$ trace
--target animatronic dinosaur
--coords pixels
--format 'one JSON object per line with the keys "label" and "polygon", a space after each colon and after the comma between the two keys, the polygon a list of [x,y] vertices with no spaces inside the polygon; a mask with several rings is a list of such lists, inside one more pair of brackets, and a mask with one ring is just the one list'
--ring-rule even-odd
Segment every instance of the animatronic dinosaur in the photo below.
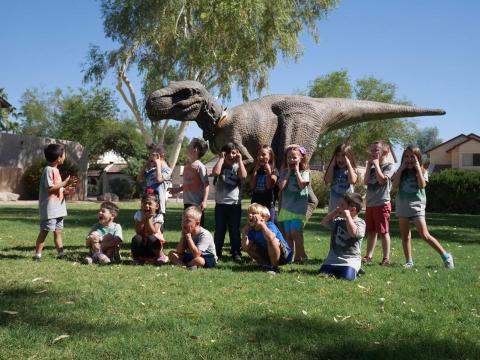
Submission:
{"label": "animatronic dinosaur", "polygon": [[245,164],[253,163],[259,146],[264,144],[271,145],[276,156],[276,164],[279,168],[283,160],[284,149],[290,144],[299,144],[305,147],[308,158],[312,155],[320,135],[331,130],[366,121],[406,117],[436,115],[443,115],[446,111],[439,109],[425,109],[407,106],[368,101],[334,98],[317,98],[295,95],[273,95],[262,97],[232,108],[224,110],[201,84],[195,81],[172,81],[168,86],[152,93],[147,100],[146,109],[149,118],[153,121],[164,119],[173,119],[181,121],[195,121],[202,130],[204,139],[209,141],[210,148],[215,153],[219,153],[222,146],[228,142],[238,143]]}

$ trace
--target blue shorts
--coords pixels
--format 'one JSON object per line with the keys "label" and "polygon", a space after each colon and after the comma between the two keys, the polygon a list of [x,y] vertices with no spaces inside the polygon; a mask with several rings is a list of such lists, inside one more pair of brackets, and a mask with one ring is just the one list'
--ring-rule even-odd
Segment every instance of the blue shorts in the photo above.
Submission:
{"label": "blue shorts", "polygon": [[354,268],[349,266],[327,265],[322,265],[319,271],[320,273],[334,276],[334,277],[347,280],[355,280],[357,273],[357,272]]}
{"label": "blue shorts", "polygon": [[62,230],[64,227],[64,218],[62,217],[58,217],[60,218],[55,218],[51,219],[41,220],[40,225],[40,229],[46,231],[51,231]]}
{"label": "blue shorts", "polygon": [[[204,267],[207,268],[212,268],[216,266],[216,263],[214,255],[210,254],[202,254],[201,257],[205,260],[205,264]],[[193,254],[185,252],[181,258],[182,261],[186,264],[188,264],[191,260],[195,259],[194,258]]]}
{"label": "blue shorts", "polygon": [[303,228],[303,224],[302,220],[298,219],[296,219],[292,220],[282,221],[285,233],[288,233],[292,231],[296,231],[301,232]]}

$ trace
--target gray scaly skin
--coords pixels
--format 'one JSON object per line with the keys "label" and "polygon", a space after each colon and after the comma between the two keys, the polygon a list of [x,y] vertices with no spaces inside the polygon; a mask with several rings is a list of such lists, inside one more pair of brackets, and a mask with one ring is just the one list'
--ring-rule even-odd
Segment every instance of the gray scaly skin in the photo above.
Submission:
{"label": "gray scaly skin", "polygon": [[[283,159],[285,147],[291,144],[299,144],[305,148],[308,158],[312,155],[320,135],[331,130],[366,121],[418,116],[443,115],[446,111],[439,109],[425,109],[408,106],[366,101],[336,98],[317,98],[295,95],[273,95],[262,97],[227,110],[225,116],[219,122],[223,109],[201,83],[194,81],[172,81],[168,86],[152,93],[147,100],[146,107],[147,114],[152,121],[158,121],[164,119],[174,119],[180,121],[195,121],[202,130],[204,139],[209,141],[210,148],[215,153],[219,153],[222,146],[228,142],[234,142],[239,145],[245,164],[253,164],[259,146],[264,144],[271,145],[276,156],[276,165],[279,169]],[[310,210],[316,205],[316,199],[312,198]]]}
{"label": "gray scaly skin", "polygon": [[147,114],[151,120],[174,119],[180,121],[195,121],[202,130],[204,139],[209,141],[210,148],[215,153],[219,153],[222,146],[228,142],[238,143],[246,165],[253,163],[259,145],[266,144],[271,145],[277,157],[277,167],[282,163],[284,148],[290,144],[298,144],[305,147],[308,157],[312,155],[320,135],[331,130],[366,121],[406,117],[437,115],[443,115],[446,111],[439,109],[423,109],[410,106],[398,105],[377,102],[335,98],[315,98],[297,95],[272,95],[263,97],[226,110],[226,116],[220,123],[216,123],[222,114],[223,109],[201,84],[195,81],[172,81],[168,86],[152,93],[146,103]]}

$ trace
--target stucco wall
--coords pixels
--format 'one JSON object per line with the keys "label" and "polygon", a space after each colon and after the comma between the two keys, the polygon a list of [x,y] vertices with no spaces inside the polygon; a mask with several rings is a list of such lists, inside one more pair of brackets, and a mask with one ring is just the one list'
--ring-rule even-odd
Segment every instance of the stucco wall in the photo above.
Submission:
{"label": "stucco wall", "polygon": [[22,176],[25,170],[37,159],[44,159],[44,155],[43,150],[48,144],[57,142],[65,145],[66,151],[66,158],[76,164],[79,169],[79,181],[76,193],[69,198],[76,200],[83,200],[86,196],[86,182],[87,178],[86,174],[88,166],[88,159],[86,151],[80,144],[69,141],[12,134],[0,133],[0,191],[6,191],[20,194],[21,198],[25,196],[25,192],[22,183]]}
{"label": "stucco wall", "polygon": [[460,167],[464,169],[475,170],[480,171],[480,167],[478,166],[464,166],[462,161],[463,155],[464,154],[475,154],[473,153],[479,154],[480,152],[480,142],[473,140],[471,140],[461,145],[457,148],[459,153],[459,157]]}

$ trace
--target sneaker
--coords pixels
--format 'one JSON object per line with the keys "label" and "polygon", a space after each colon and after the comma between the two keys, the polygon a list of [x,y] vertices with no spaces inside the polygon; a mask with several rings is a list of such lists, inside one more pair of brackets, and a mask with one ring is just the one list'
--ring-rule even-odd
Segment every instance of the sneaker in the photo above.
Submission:
{"label": "sneaker", "polygon": [[98,262],[98,263],[103,265],[111,263],[111,260],[106,255],[102,253],[97,256]]}
{"label": "sneaker", "polygon": [[279,267],[276,267],[270,266],[268,271],[266,271],[267,274],[272,275],[277,275],[280,271]]}
{"label": "sneaker", "polygon": [[357,273],[357,276],[365,275],[366,273],[364,269],[360,268]]}
{"label": "sneaker", "polygon": [[89,265],[93,263],[93,258],[91,256],[87,256],[83,259],[83,263],[87,265]]}
{"label": "sneaker", "polygon": [[160,265],[167,264],[169,262],[169,258],[164,254],[162,254],[156,259],[156,263]]}
{"label": "sneaker", "polygon": [[32,259],[32,260],[36,262],[40,262],[41,260],[41,256],[38,256],[37,254],[33,256]]}
{"label": "sneaker", "polygon": [[198,269],[196,265],[191,265],[193,266],[188,266],[186,269],[190,271],[194,271]]}
{"label": "sneaker", "polygon": [[362,259],[362,263],[367,264],[371,263],[373,261],[372,257],[364,256]]}
{"label": "sneaker", "polygon": [[448,254],[447,258],[444,261],[444,266],[448,269],[454,269],[454,265],[453,258],[451,254]]}
{"label": "sneaker", "polygon": [[390,265],[390,260],[387,258],[383,258],[381,263],[378,264],[385,267],[391,266]]}
{"label": "sneaker", "polygon": [[232,257],[233,261],[236,262],[241,262],[242,260],[240,254],[234,254]]}
{"label": "sneaker", "polygon": [[414,267],[414,263],[412,261],[408,261],[402,266],[406,269],[410,269]]}
{"label": "sneaker", "polygon": [[65,257],[65,253],[63,252],[61,252],[57,254],[56,258],[59,259],[64,259]]}

